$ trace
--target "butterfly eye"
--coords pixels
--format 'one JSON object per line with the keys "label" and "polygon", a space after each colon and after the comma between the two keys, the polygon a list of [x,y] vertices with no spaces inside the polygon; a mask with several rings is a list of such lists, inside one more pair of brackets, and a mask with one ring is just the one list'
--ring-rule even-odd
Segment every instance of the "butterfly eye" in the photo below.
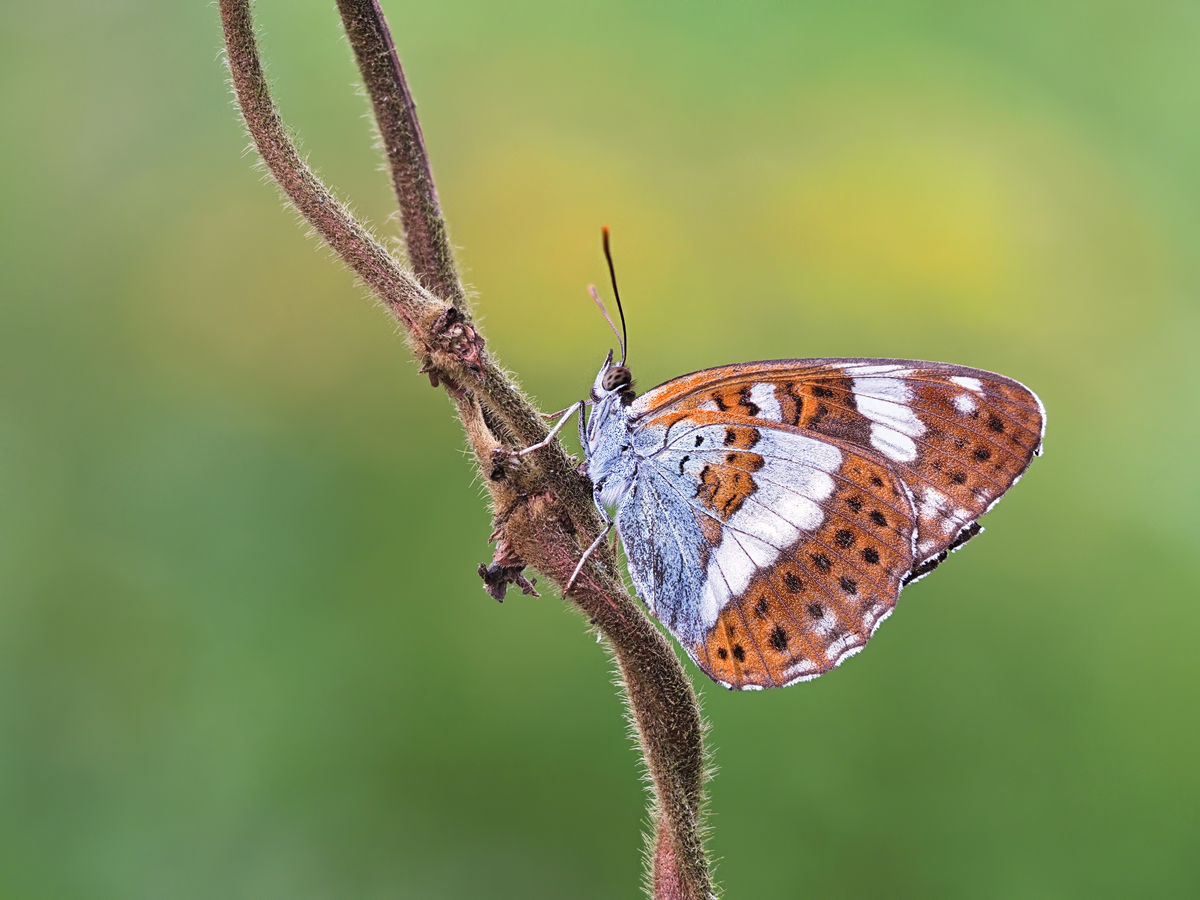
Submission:
{"label": "butterfly eye", "polygon": [[615,366],[608,369],[603,378],[602,383],[602,387],[607,391],[613,391],[623,387],[629,386],[632,382],[632,375],[630,369],[624,366]]}

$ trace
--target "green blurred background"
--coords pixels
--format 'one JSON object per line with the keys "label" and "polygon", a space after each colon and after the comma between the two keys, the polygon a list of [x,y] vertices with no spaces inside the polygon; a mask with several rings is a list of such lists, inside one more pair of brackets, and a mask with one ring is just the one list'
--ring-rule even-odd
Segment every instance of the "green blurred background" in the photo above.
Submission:
{"label": "green blurred background", "polygon": [[[631,362],[643,386],[708,365],[785,356],[878,355],[941,359],[1002,371],[1037,389],[1049,410],[1047,454],[987,521],[988,534],[911,591],[865,654],[818,682],[757,695],[725,694],[688,666],[702,695],[719,773],[710,786],[716,874],[728,897],[953,898],[1183,897],[1200,895],[1197,394],[1200,389],[1200,4],[1163,2],[578,3],[384,0],[420,107],[445,209],[491,347],[548,410],[580,397],[612,339],[584,292],[605,277],[597,229],[611,222],[631,329]],[[473,569],[489,557],[489,523],[449,404],[419,376],[393,326],[262,182],[229,102],[215,5],[199,1],[5,2],[0,22],[0,896],[18,898],[606,898],[638,895],[645,799],[607,656],[555,597],[488,599]],[[351,59],[331,0],[262,0],[264,47],[285,114],[327,178],[388,235],[397,233]]]}

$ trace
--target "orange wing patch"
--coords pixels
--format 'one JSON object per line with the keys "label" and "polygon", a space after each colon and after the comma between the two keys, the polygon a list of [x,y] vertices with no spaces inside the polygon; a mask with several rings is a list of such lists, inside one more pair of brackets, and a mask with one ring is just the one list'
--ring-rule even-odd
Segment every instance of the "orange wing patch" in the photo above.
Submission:
{"label": "orange wing patch", "polygon": [[744,594],[726,606],[703,642],[691,649],[694,658],[709,675],[733,688],[780,686],[820,675],[862,648],[880,622],[894,607],[904,576],[912,566],[913,514],[903,484],[888,468],[864,457],[850,454],[837,475],[835,492],[822,504],[827,515],[820,529],[786,549],[774,565],[756,574]]}
{"label": "orange wing patch", "polygon": [[710,403],[708,407],[720,412],[727,412],[737,415],[752,417],[757,417],[761,409],[751,398],[751,384],[743,382],[726,384],[712,390],[697,395],[679,408],[697,408]]}
{"label": "orange wing patch", "polygon": [[702,504],[726,521],[738,511],[749,497],[758,490],[752,474],[763,468],[764,460],[759,454],[743,451],[729,451],[721,462],[705,465],[699,474],[700,484],[697,488],[696,497]]}
{"label": "orange wing patch", "polygon": [[[736,381],[728,381],[710,389],[682,396],[671,407],[675,410],[705,409],[766,420],[790,426],[815,429],[824,423],[837,436],[853,440],[864,432],[857,418],[847,423],[837,414],[839,410],[854,409],[851,379],[829,374],[817,381],[798,377],[780,380],[779,375],[747,373]],[[752,395],[760,397],[757,402]]]}

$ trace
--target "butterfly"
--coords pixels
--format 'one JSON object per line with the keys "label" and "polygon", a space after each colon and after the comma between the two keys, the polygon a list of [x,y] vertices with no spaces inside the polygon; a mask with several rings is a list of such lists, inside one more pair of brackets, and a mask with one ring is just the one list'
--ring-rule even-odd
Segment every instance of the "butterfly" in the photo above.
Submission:
{"label": "butterfly", "polygon": [[[621,540],[635,592],[704,672],[727,689],[780,687],[819,677],[859,651],[894,609],[901,589],[926,575],[983,529],[977,522],[1017,482],[1042,447],[1046,415],[1040,399],[1021,383],[991,372],[949,364],[899,359],[793,359],[751,362],[695,371],[636,396],[621,333],[622,361],[614,364],[611,350],[596,376],[589,399],[565,411],[548,442],[575,410],[580,412],[580,437],[597,507]],[[571,581],[607,533],[607,528],[584,554]],[[606,227],[603,245],[612,270]]]}

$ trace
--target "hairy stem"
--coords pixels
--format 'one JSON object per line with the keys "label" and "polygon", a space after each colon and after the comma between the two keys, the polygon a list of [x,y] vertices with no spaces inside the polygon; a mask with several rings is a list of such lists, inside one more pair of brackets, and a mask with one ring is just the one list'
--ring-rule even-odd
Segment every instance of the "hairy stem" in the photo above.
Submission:
{"label": "hairy stem", "polygon": [[338,8],[370,98],[400,209],[409,259],[417,276],[428,289],[461,308],[465,306],[465,295],[459,280],[414,102],[386,20],[377,0],[338,0]]}
{"label": "hairy stem", "polygon": [[[456,273],[414,105],[386,23],[376,0],[339,0],[339,7],[375,111],[401,209],[406,244],[414,272],[406,270],[347,210],[302,160],[277,113],[259,57],[248,0],[219,0],[232,83],[248,130],[268,169],[292,204],[401,322],[432,383],[445,385],[454,401],[493,502],[501,573],[532,565],[563,590],[582,551],[600,534],[601,522],[591,501],[591,486],[557,440],[516,463],[494,452],[503,446],[536,444],[548,434],[543,420],[512,379],[492,361],[470,318]],[[701,832],[705,762],[702,721],[694,692],[670,645],[621,585],[614,555],[606,548],[595,554],[572,588],[568,598],[599,629],[613,649],[654,792],[650,890],[655,900],[709,900],[713,890]]]}
{"label": "hairy stem", "polygon": [[248,129],[268,169],[288,198],[321,236],[410,329],[437,309],[436,301],[349,212],[307,166],[290,139],[274,105],[258,54],[248,2],[221,2],[220,7],[224,26],[229,66],[237,99]]}
{"label": "hairy stem", "polygon": [[[568,596],[607,639],[614,652],[654,794],[650,887],[654,900],[710,900],[713,889],[701,833],[706,758],[703,741],[704,730],[695,693],[668,642],[644,614],[641,605],[629,598],[615,572],[615,563],[610,554],[604,562],[584,568]],[[519,505],[508,520],[508,535],[523,534],[534,546],[545,548],[572,547],[566,554],[551,549],[528,561],[560,587],[571,577],[580,549],[563,527],[568,524],[555,514],[551,497],[535,497],[527,504]],[[478,460],[487,459],[487,447],[475,447]]]}

